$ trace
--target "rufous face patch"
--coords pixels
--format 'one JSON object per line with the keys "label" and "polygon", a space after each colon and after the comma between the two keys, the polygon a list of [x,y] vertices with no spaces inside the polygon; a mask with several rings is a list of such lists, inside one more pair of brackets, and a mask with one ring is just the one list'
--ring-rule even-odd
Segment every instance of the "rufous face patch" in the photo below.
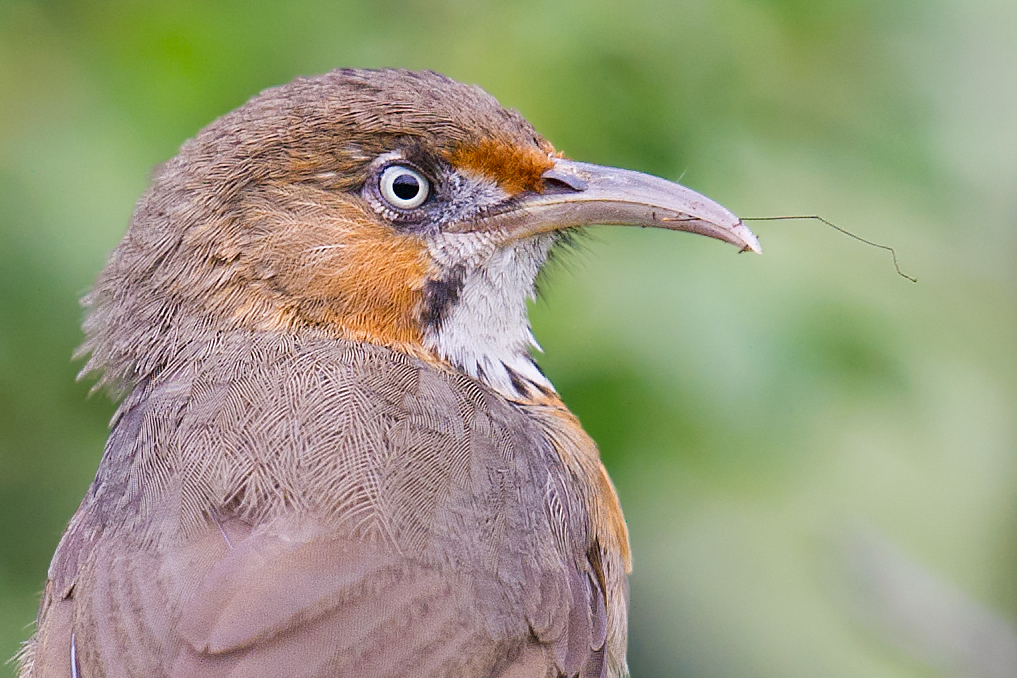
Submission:
{"label": "rufous face patch", "polygon": [[552,156],[548,152],[532,146],[522,146],[495,139],[486,139],[474,144],[461,144],[448,154],[447,159],[457,168],[484,176],[496,182],[500,188],[510,195],[515,195],[524,191],[540,191],[542,183],[542,174],[553,166]]}

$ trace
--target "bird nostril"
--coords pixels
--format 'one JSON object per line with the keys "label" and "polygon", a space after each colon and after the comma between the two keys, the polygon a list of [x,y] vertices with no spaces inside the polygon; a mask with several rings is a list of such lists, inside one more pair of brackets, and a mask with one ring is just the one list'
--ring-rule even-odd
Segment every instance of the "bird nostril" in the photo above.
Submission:
{"label": "bird nostril", "polygon": [[553,167],[542,174],[542,178],[544,182],[545,189],[559,189],[558,192],[573,191],[584,191],[588,186],[588,182],[584,179],[573,173],[557,167]]}
{"label": "bird nostril", "polygon": [[544,177],[543,182],[543,193],[574,193],[577,189],[574,188],[569,184],[556,178]]}

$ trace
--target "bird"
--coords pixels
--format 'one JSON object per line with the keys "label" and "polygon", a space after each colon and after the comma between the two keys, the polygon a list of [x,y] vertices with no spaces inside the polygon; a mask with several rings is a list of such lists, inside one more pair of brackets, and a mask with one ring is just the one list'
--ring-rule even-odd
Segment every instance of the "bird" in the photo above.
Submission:
{"label": "bird", "polygon": [[630,548],[620,502],[595,445],[534,360],[536,344],[526,312],[538,274],[555,248],[566,247],[578,229],[597,224],[655,227],[701,234],[759,253],[759,241],[734,213],[686,187],[648,174],[571,160],[483,89],[429,71],[340,69],[266,90],[203,129],[157,170],[108,262],[85,299],[83,372],[118,403],[96,476],[58,544],[45,585],[34,634],[19,653],[20,678],[388,677],[617,678],[628,675],[626,655]]}

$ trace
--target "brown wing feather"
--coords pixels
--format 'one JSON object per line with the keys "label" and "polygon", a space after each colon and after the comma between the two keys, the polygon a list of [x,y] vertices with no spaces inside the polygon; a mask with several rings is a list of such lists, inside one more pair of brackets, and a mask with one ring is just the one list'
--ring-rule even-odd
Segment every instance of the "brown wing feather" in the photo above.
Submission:
{"label": "brown wing feather", "polygon": [[123,406],[96,481],[53,562],[52,602],[41,613],[34,663],[27,676],[41,676],[68,666],[68,629],[74,632],[82,678],[253,676],[602,676],[606,591],[587,554],[594,546],[584,503],[551,443],[520,409],[468,379],[384,349],[253,333],[216,338],[214,345],[194,347],[186,362],[158,381],[140,386]]}
{"label": "brown wing feather", "polygon": [[254,531],[209,570],[182,607],[178,628],[184,644],[169,673],[180,678],[212,676],[442,675],[420,667],[463,664],[462,657],[492,664],[500,645],[467,620],[473,607],[468,578],[427,568],[407,561],[388,547],[347,540],[331,540],[310,526],[276,525]]}

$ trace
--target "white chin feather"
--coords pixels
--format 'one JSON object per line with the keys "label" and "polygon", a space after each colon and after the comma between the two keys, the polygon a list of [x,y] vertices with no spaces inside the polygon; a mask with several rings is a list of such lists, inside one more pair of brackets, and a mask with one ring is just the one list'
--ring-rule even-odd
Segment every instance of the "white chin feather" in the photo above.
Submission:
{"label": "white chin feather", "polygon": [[463,250],[473,250],[456,303],[450,308],[439,327],[428,332],[424,342],[439,355],[463,372],[485,383],[509,398],[527,397],[529,391],[554,391],[553,386],[530,358],[530,349],[541,350],[530,330],[526,302],[533,298],[535,279],[554,241],[553,235],[531,238],[500,248],[492,248],[482,254],[475,249],[479,243],[476,234],[446,234],[441,244],[435,246],[435,259],[449,265],[452,258],[461,263]]}

